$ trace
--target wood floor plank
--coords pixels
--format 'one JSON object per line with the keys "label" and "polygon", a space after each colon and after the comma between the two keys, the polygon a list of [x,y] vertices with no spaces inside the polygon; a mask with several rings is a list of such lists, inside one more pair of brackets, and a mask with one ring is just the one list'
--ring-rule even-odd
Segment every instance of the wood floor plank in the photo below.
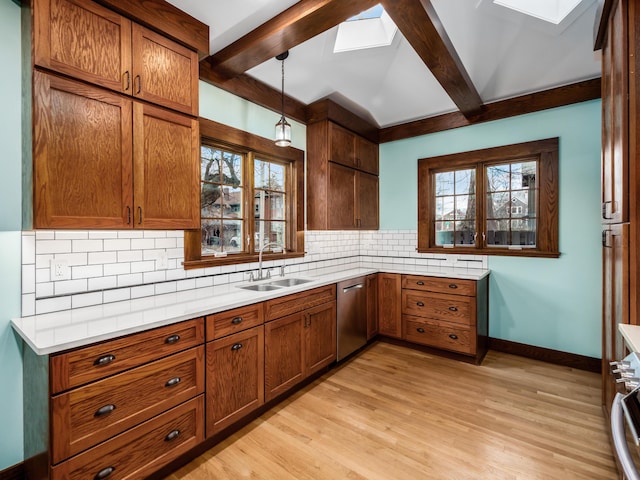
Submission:
{"label": "wood floor plank", "polygon": [[480,367],[385,343],[376,343],[356,357],[317,380],[189,464],[169,476],[167,480],[242,479],[274,480],[333,479],[370,480],[408,479],[459,480],[613,480],[617,476],[600,404],[600,375],[497,352],[490,351]]}

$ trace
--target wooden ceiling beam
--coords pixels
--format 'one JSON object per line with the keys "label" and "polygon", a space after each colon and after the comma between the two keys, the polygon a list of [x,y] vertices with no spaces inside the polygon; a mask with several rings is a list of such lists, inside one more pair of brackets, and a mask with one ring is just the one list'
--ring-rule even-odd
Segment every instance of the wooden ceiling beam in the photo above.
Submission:
{"label": "wooden ceiling beam", "polygon": [[382,0],[381,3],[398,28],[438,81],[465,117],[469,117],[479,113],[483,107],[483,102],[464,67],[438,16],[429,0]]}
{"label": "wooden ceiling beam", "polygon": [[237,76],[285,51],[290,49],[335,26],[349,18],[377,4],[379,0],[302,0],[291,7],[205,60],[209,62],[213,73],[217,78],[221,82]]}
{"label": "wooden ceiling beam", "polygon": [[485,122],[497,120],[572,104],[601,98],[601,79],[597,78],[568,85],[504,100],[486,104],[482,112],[474,117],[466,118],[459,112],[454,112],[388,127],[380,129],[379,134],[380,143],[395,141]]}
{"label": "wooden ceiling beam", "polygon": [[[220,82],[217,76],[213,72],[209,63],[205,60],[200,62],[200,80],[222,89],[244,99],[278,113],[281,113],[281,92],[258,80],[246,74],[241,75],[224,82]],[[285,116],[289,118],[305,124],[307,115],[305,104],[291,97],[285,95]]]}

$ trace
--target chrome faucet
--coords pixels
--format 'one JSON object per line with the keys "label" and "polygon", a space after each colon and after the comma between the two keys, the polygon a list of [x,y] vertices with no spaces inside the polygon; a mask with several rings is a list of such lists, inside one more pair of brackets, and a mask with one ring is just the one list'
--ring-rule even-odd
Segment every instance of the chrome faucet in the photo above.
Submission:
{"label": "chrome faucet", "polygon": [[[258,272],[256,277],[250,276],[250,280],[261,280],[264,278],[270,278],[270,272],[267,268],[267,274],[263,277],[262,268],[262,258],[263,252],[267,247],[272,246],[279,246],[284,254],[284,247],[281,243],[275,242],[269,242],[262,246],[262,247],[259,251],[259,267]],[[282,273],[283,275],[283,270]]]}

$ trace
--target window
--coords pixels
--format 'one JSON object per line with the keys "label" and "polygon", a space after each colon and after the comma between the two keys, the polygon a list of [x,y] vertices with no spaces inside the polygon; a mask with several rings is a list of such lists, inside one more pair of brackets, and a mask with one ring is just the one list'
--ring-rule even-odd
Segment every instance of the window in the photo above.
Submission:
{"label": "window", "polygon": [[441,252],[449,248],[459,253],[539,256],[558,257],[558,138],[550,139],[418,160],[419,205],[418,252]]}
{"label": "window", "polygon": [[275,147],[272,141],[208,120],[200,119],[201,145],[201,230],[185,232],[185,268],[190,268],[256,261],[261,248],[266,246],[264,259],[300,256],[304,254],[303,215],[304,186],[303,171],[303,152],[294,148]]}

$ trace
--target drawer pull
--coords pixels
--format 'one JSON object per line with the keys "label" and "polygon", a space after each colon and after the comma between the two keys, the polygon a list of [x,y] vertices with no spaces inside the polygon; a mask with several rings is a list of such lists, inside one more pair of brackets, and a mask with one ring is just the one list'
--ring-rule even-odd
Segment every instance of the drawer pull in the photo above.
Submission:
{"label": "drawer pull", "polygon": [[115,468],[115,467],[110,466],[110,467],[105,468],[100,471],[95,475],[94,480],[102,480],[108,477],[114,472]]}
{"label": "drawer pull", "polygon": [[169,441],[171,441],[178,437],[180,434],[180,430],[175,429],[168,434],[167,434],[164,440],[168,442]]}
{"label": "drawer pull", "polygon": [[170,336],[165,339],[165,344],[173,344],[179,341],[180,339],[180,335],[176,334]]}
{"label": "drawer pull", "polygon": [[231,347],[232,352],[233,351],[236,351],[242,348],[243,346],[243,344],[239,343],[235,344]]}
{"label": "drawer pull", "polygon": [[423,333],[425,332],[424,328],[420,327],[419,327],[416,329],[418,333]]}
{"label": "drawer pull", "polygon": [[418,305],[416,306],[423,307],[424,307],[424,303],[420,301],[416,303]]}
{"label": "drawer pull", "polygon": [[108,354],[106,355],[101,356],[94,361],[94,366],[103,366],[109,364],[114,361],[116,357],[112,354]]}
{"label": "drawer pull", "polygon": [[452,340],[457,340],[458,338],[458,336],[454,334],[449,334],[449,338],[454,339]]}
{"label": "drawer pull", "polygon": [[448,306],[448,310],[454,312],[458,311],[457,307],[453,306],[449,307]]}
{"label": "drawer pull", "polygon": [[179,377],[174,377],[166,382],[165,387],[172,387],[177,385],[181,382],[181,378]]}
{"label": "drawer pull", "polygon": [[241,323],[243,321],[242,317],[234,317],[231,322],[233,325],[237,325]]}
{"label": "drawer pull", "polygon": [[95,412],[94,416],[96,417],[100,417],[109,414],[115,410],[116,406],[113,404],[109,404],[101,407]]}
{"label": "drawer pull", "polygon": [[459,287],[455,284],[449,284],[448,287],[452,289],[456,289]]}
{"label": "drawer pull", "polygon": [[417,281],[416,284],[420,286],[424,286],[424,282],[422,281]]}

